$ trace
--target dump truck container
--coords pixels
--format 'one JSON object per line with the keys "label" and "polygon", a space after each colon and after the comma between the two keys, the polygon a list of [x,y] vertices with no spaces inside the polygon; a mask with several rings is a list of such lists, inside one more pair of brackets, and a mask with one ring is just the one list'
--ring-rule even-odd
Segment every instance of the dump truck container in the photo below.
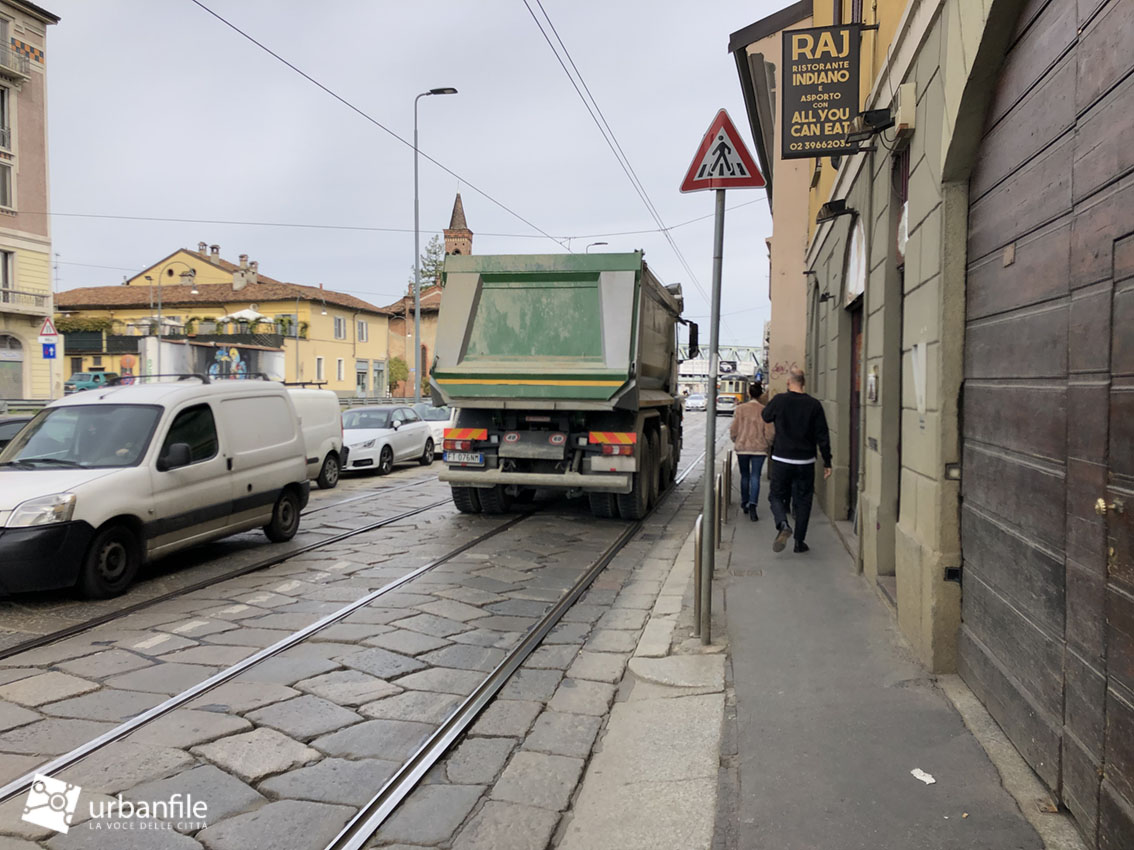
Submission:
{"label": "dump truck container", "polygon": [[442,480],[451,484],[455,504],[464,512],[507,512],[515,500],[549,487],[588,497],[593,513],[603,517],[641,518],[675,476],[681,443],[682,408],[677,398],[677,326],[683,306],[680,285],[662,286],[650,272],[641,252],[580,255],[449,255],[443,267],[444,287],[430,384],[435,402],[460,408],[456,425],[445,433]]}

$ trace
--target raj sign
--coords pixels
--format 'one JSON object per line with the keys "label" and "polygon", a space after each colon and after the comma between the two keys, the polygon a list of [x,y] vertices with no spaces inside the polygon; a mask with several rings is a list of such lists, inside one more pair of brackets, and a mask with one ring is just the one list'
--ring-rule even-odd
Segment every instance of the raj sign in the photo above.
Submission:
{"label": "raj sign", "polygon": [[782,90],[782,156],[786,159],[832,156],[854,153],[858,147],[845,141],[851,122],[859,113],[860,43],[860,26],[853,25],[784,31],[783,36],[784,68]]}

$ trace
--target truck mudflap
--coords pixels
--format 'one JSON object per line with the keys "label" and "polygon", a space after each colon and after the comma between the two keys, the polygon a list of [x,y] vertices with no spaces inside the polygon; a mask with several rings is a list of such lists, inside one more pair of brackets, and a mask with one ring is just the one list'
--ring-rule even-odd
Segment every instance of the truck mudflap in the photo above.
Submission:
{"label": "truck mudflap", "polygon": [[599,475],[574,472],[558,473],[537,473],[504,471],[496,469],[468,469],[450,468],[441,471],[438,476],[440,481],[459,486],[488,487],[499,485],[515,485],[540,488],[577,488],[585,491],[624,494],[631,492],[633,479],[632,474],[610,473]]}

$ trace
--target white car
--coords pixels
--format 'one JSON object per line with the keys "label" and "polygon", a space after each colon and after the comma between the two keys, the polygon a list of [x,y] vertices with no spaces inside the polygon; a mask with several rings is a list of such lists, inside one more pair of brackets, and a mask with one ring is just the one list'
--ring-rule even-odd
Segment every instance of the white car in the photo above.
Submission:
{"label": "white car", "polygon": [[397,462],[414,461],[427,466],[434,461],[435,445],[429,425],[409,406],[374,406],[354,408],[343,413],[344,442],[348,451],[348,470],[353,471],[374,471],[381,475],[388,474]]}
{"label": "white car", "polygon": [[419,402],[412,407],[430,427],[435,446],[443,445],[445,430],[455,427],[457,413],[457,409],[447,406],[435,406],[428,402]]}
{"label": "white car", "polygon": [[698,410],[703,411],[707,409],[707,399],[702,393],[693,393],[685,398],[685,409],[691,411]]}

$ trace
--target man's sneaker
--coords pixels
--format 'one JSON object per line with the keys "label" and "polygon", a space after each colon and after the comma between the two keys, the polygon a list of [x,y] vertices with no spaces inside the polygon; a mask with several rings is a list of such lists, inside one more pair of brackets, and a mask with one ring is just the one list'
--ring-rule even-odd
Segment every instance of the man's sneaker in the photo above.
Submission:
{"label": "man's sneaker", "polygon": [[794,553],[804,553],[809,551],[809,546],[805,543],[801,541],[797,541],[794,546]]}
{"label": "man's sneaker", "polygon": [[772,547],[774,552],[781,552],[785,548],[787,540],[791,537],[792,533],[791,528],[785,521],[780,527]]}
{"label": "man's sneaker", "polygon": [[757,508],[755,503],[748,505],[749,517],[751,521],[758,521]]}

